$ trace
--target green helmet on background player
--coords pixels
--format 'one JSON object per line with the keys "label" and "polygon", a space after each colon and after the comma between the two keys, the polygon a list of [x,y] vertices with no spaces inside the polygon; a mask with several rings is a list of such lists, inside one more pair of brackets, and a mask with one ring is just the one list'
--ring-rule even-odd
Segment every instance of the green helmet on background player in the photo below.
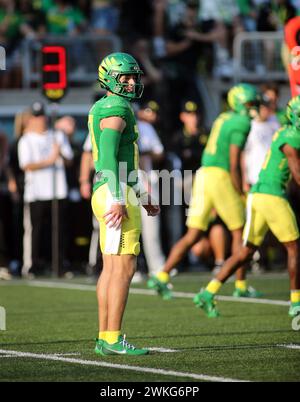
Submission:
{"label": "green helmet on background player", "polygon": [[294,97],[288,102],[286,110],[286,115],[291,124],[297,128],[298,129],[300,129],[300,95]]}
{"label": "green helmet on background player", "polygon": [[251,109],[257,108],[259,99],[258,94],[256,89],[253,85],[245,83],[241,83],[236,85],[229,90],[227,98],[230,108],[234,111],[240,114],[244,115],[248,115]]}
{"label": "green helmet on background player", "polygon": [[[139,99],[142,95],[144,86],[141,82],[141,76],[143,72],[140,68],[136,60],[130,55],[126,53],[116,52],[118,53],[113,53],[105,57],[99,66],[98,72],[99,74],[99,79],[101,87],[106,89],[115,94],[131,99]],[[130,75],[134,73],[137,77],[135,87],[133,92],[127,92],[126,87],[129,83],[120,83],[119,79],[121,75]]]}

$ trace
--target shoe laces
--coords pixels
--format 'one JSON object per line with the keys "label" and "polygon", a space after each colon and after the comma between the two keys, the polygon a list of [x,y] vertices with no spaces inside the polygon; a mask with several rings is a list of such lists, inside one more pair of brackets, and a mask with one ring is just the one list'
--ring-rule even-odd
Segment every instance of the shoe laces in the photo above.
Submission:
{"label": "shoe laces", "polygon": [[126,334],[124,334],[122,340],[120,342],[123,347],[123,348],[128,349],[130,349],[134,350],[136,348],[133,345],[126,341]]}

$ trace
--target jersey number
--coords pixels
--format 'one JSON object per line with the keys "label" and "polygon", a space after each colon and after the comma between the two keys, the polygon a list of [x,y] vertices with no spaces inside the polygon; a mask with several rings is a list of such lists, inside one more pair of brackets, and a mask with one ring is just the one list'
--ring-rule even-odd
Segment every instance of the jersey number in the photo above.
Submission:
{"label": "jersey number", "polygon": [[207,154],[215,155],[217,150],[217,144],[223,123],[230,118],[227,114],[222,114],[215,122],[213,125],[208,141],[207,145],[205,150]]}

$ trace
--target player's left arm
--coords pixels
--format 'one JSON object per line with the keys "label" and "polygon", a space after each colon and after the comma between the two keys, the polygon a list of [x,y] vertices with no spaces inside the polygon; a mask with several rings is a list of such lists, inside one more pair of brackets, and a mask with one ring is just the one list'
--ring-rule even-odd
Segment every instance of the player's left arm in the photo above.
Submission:
{"label": "player's left arm", "polygon": [[288,164],[292,175],[297,184],[300,185],[300,157],[299,152],[300,151],[288,144],[284,144],[282,148],[282,151],[286,156],[288,160]]}

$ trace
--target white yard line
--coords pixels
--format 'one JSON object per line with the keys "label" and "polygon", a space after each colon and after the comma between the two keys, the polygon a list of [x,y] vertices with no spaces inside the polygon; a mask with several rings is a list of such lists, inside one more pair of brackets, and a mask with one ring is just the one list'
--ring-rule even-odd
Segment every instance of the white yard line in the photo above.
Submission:
{"label": "white yard line", "polygon": [[141,372],[155,374],[165,376],[188,378],[199,380],[214,382],[249,382],[229,378],[192,373],[169,370],[159,369],[152,368],[118,364],[104,362],[102,361],[87,360],[71,358],[67,358],[55,355],[47,354],[40,354],[24,352],[20,352],[11,350],[6,350],[0,349],[0,354],[9,355],[16,357],[53,361],[59,361],[59,362],[76,364],[88,366],[93,366],[104,367],[123,370],[129,370],[137,372]]}
{"label": "white yard line", "polygon": [[[66,283],[61,283],[52,281],[31,281],[26,283],[30,286],[50,288],[65,289],[87,291],[95,291],[95,286],[93,285],[72,284]],[[275,300],[266,299],[258,298],[238,298],[230,296],[217,296],[216,299],[218,300],[231,302],[248,303],[283,306],[285,307],[290,305],[289,301]],[[152,290],[143,289],[137,288],[130,288],[130,294],[135,294],[151,296],[155,296],[156,292]],[[186,298],[190,299],[194,297],[196,293],[182,292],[177,292],[173,292],[174,297],[181,298]]]}
{"label": "white yard line", "polygon": [[279,344],[276,346],[289,349],[300,350],[300,345],[298,344],[299,345],[295,344]]}
{"label": "white yard line", "polygon": [[174,353],[182,351],[178,349],[176,349],[178,350],[174,349],[163,348],[155,347],[148,347],[147,349],[151,351],[156,351],[162,353]]}

